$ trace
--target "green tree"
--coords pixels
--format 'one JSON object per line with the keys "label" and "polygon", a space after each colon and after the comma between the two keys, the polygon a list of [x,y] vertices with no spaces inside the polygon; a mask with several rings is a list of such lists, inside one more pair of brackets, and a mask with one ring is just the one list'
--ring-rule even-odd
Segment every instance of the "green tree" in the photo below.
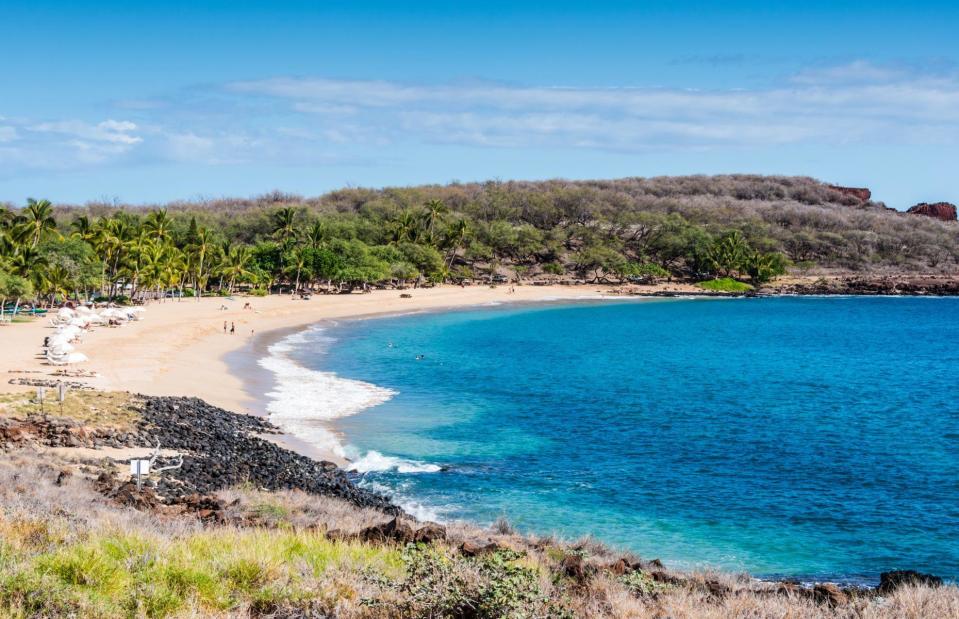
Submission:
{"label": "green tree", "polygon": [[785,255],[778,252],[763,253],[757,252],[753,252],[747,258],[745,264],[745,269],[753,282],[757,284],[765,283],[778,276],[785,274],[789,263]]}
{"label": "green tree", "polygon": [[274,234],[280,241],[283,246],[287,247],[296,239],[297,235],[296,221],[297,219],[297,209],[293,207],[285,207],[276,211],[273,216],[273,230]]}
{"label": "green tree", "polygon": [[245,279],[253,275],[251,268],[252,264],[252,251],[250,247],[245,245],[236,245],[231,247],[224,257],[221,266],[221,272],[227,279],[229,293],[232,295],[236,283]]}
{"label": "green tree", "polygon": [[37,200],[30,198],[21,216],[15,237],[22,243],[35,248],[43,239],[56,235],[57,224],[54,218],[52,204],[47,200]]}
{"label": "green tree", "polygon": [[736,230],[727,233],[716,240],[708,251],[707,257],[712,270],[725,278],[735,273],[744,272],[747,259],[751,253],[751,249],[740,231]]}
{"label": "green tree", "polygon": [[621,278],[626,268],[627,262],[624,256],[611,248],[600,245],[594,245],[584,248],[573,257],[578,270],[592,276],[591,281],[595,282],[605,279],[606,275],[615,275]]}
{"label": "green tree", "polygon": [[0,271],[0,319],[3,319],[5,306],[7,299],[15,299],[13,314],[17,313],[21,299],[33,296],[33,287],[31,283],[27,278],[12,274]]}
{"label": "green tree", "polygon": [[434,243],[436,224],[445,214],[449,212],[449,209],[442,200],[436,199],[430,199],[424,204],[427,238],[429,243]]}

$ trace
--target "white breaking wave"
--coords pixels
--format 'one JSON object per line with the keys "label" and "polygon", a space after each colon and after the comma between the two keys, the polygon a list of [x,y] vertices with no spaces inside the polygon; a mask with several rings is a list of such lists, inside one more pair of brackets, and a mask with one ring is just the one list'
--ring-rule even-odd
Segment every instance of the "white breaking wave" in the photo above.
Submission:
{"label": "white breaking wave", "polygon": [[[293,361],[289,355],[296,347],[312,340],[304,331],[287,337],[275,343],[268,348],[269,355],[259,360],[258,364],[275,375],[276,387],[266,394],[270,399],[266,407],[270,420],[287,432],[311,444],[330,451],[341,457],[345,457],[344,447],[326,425],[331,420],[355,414],[363,410],[386,402],[397,393],[392,390],[361,381],[342,378],[333,373],[312,370]],[[315,333],[324,329],[315,327],[311,331]]]}
{"label": "white breaking wave", "polygon": [[404,488],[395,489],[373,481],[360,481],[361,486],[369,490],[389,496],[402,510],[420,521],[430,521],[444,524],[448,519],[445,514],[455,511],[452,506],[442,507],[427,505],[407,497],[403,494]]}
{"label": "white breaking wave", "polygon": [[380,472],[395,470],[399,473],[407,474],[412,473],[432,473],[441,471],[442,467],[438,465],[424,462],[383,455],[375,450],[371,450],[362,457],[349,464],[347,470],[354,471],[359,473]]}

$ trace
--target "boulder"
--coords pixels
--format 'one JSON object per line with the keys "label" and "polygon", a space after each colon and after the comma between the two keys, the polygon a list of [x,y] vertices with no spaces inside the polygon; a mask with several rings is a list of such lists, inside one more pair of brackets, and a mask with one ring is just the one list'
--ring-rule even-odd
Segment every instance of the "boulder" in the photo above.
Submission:
{"label": "boulder", "polygon": [[704,588],[709,595],[718,600],[723,600],[730,595],[732,591],[730,587],[719,581],[714,579],[707,579],[704,583]]}
{"label": "boulder", "polygon": [[565,556],[562,561],[560,566],[564,574],[579,583],[585,583],[589,578],[593,568],[587,564],[581,555],[575,554]]}
{"label": "boulder", "polygon": [[799,583],[791,581],[783,581],[777,584],[776,591],[779,595],[788,596],[798,596],[803,595],[804,591],[805,591]]}
{"label": "boulder", "polygon": [[878,593],[883,595],[887,595],[893,592],[900,587],[905,586],[920,586],[938,587],[943,584],[942,578],[929,574],[922,573],[911,570],[900,570],[896,571],[884,572],[880,574],[880,583],[877,589]]}
{"label": "boulder", "polygon": [[842,194],[845,196],[850,196],[862,202],[868,202],[871,198],[871,191],[867,188],[861,188],[847,187],[835,185],[828,185],[829,188]]}
{"label": "boulder", "polygon": [[837,585],[830,583],[821,583],[814,586],[812,593],[814,599],[817,603],[834,607],[846,604],[848,601],[848,597]]}
{"label": "boulder", "polygon": [[329,541],[349,541],[356,538],[356,536],[343,531],[339,529],[331,529],[326,531],[325,536]]}
{"label": "boulder", "polygon": [[435,523],[427,523],[415,532],[413,542],[420,542],[429,544],[438,541],[445,541],[447,533],[445,527],[442,526]]}
{"label": "boulder", "polygon": [[370,542],[380,542],[393,541],[402,544],[406,544],[414,541],[414,533],[412,527],[396,518],[387,522],[365,528],[359,534],[360,539]]}
{"label": "boulder", "polygon": [[634,570],[630,561],[625,558],[620,558],[620,559],[610,564],[606,567],[606,571],[617,576],[621,576]]}
{"label": "boulder", "polygon": [[908,209],[907,212],[911,214],[921,215],[938,219],[945,221],[957,221],[957,207],[953,204],[946,202],[938,202],[936,203],[920,203]]}
{"label": "boulder", "polygon": [[503,550],[514,550],[507,545],[496,542],[490,542],[484,545],[469,541],[464,541],[459,548],[460,552],[465,556],[472,557],[481,556]]}

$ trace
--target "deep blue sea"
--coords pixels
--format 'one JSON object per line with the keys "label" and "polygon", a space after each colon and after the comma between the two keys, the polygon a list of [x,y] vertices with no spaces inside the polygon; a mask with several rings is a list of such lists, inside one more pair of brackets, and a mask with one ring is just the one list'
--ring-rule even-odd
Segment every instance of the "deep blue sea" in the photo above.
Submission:
{"label": "deep blue sea", "polygon": [[[461,518],[488,524],[503,515],[518,529],[576,537],[587,534],[677,567],[714,566],[758,575],[871,582],[887,569],[908,568],[959,578],[959,407],[955,387],[959,364],[959,298],[770,298],[725,300],[659,300],[500,307],[354,321],[314,328],[286,341],[278,352],[319,378],[317,406],[340,407],[329,416],[367,485],[388,491],[412,511],[445,520]],[[300,418],[300,431],[312,424]]]}

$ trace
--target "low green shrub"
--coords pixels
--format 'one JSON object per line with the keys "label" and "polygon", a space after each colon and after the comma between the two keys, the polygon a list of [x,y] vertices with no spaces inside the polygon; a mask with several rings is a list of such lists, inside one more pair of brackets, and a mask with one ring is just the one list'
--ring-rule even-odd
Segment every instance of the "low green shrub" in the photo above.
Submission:
{"label": "low green shrub", "polygon": [[753,286],[728,277],[726,278],[721,278],[700,282],[697,285],[705,290],[721,292],[747,292],[753,290]]}

